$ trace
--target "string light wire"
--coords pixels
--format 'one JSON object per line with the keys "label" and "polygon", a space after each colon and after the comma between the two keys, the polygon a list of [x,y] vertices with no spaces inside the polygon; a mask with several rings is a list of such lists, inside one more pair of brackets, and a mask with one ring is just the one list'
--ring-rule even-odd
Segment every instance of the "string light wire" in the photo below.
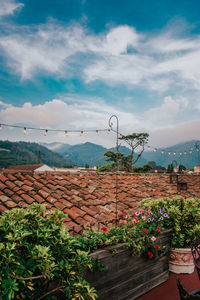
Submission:
{"label": "string light wire", "polygon": [[75,130],[53,129],[45,128],[29,127],[25,126],[27,127],[16,125],[14,125],[1,123],[0,126],[1,130],[4,126],[5,127],[17,128],[25,130],[26,128],[26,132],[28,130],[34,130],[41,131],[46,133],[51,132],[62,132],[66,134],[69,133],[79,133],[83,134],[83,132],[93,132],[97,133],[102,132],[110,132],[110,129],[106,128],[107,129],[95,129],[81,130]]}
{"label": "string light wire", "polygon": [[[93,132],[97,134],[98,134],[101,132],[107,132],[108,134],[112,131],[116,133],[116,132],[112,127],[112,123],[110,127],[111,128],[101,129],[96,129],[80,130],[52,129],[47,128],[29,127],[26,126],[26,127],[18,125],[14,125],[2,123],[0,125],[0,130],[2,130],[4,126],[5,127],[16,128],[23,129],[24,133],[25,134],[26,134],[28,130],[34,130],[44,132],[45,137],[50,132],[62,132],[66,135],[64,136],[68,136],[69,133],[80,133],[81,137],[83,134],[84,133],[88,133]],[[144,146],[149,150],[151,150],[154,152],[161,152],[161,154],[166,154],[171,155],[172,152],[170,151],[165,150],[156,148],[149,145]],[[191,148],[187,151],[179,152],[174,152],[173,155],[180,155],[184,154],[185,155],[194,153],[192,152],[195,151],[200,151],[198,147],[194,147],[196,148]],[[120,137],[124,137],[123,136],[120,132]]]}

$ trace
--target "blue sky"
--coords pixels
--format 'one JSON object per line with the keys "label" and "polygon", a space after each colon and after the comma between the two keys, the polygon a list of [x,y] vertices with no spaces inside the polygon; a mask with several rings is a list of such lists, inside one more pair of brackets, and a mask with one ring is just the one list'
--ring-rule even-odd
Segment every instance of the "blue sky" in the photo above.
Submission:
{"label": "blue sky", "polygon": [[[107,128],[109,117],[114,114],[118,116],[120,131],[124,134],[147,131],[150,135],[150,144],[156,147],[165,146],[192,139],[200,139],[200,35],[200,0],[194,0],[79,0],[26,0],[22,1],[8,0],[0,0],[0,123],[51,129],[80,130]],[[108,146],[112,146],[115,141],[114,135],[88,133],[81,136],[75,132],[67,137],[62,133],[50,133],[44,137],[43,133],[29,130],[26,135],[19,129],[2,128],[0,135],[0,139],[52,142],[61,142],[73,144],[89,141]]]}

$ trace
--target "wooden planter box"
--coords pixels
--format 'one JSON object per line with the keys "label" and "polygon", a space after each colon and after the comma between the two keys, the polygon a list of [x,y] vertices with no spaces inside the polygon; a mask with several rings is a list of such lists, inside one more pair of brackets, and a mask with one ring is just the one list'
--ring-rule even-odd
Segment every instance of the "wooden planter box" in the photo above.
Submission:
{"label": "wooden planter box", "polygon": [[168,259],[171,230],[168,230],[161,234],[159,238],[159,245],[166,245],[166,253],[161,257],[154,260],[131,256],[131,250],[124,248],[124,244],[115,245],[116,251],[112,254],[113,247],[109,247],[95,252],[90,256],[101,261],[105,267],[105,271],[101,272],[95,272],[93,273],[89,271],[86,272],[85,278],[97,291],[99,300],[111,299],[116,300],[132,300],[146,293],[150,290],[168,279],[169,272]]}

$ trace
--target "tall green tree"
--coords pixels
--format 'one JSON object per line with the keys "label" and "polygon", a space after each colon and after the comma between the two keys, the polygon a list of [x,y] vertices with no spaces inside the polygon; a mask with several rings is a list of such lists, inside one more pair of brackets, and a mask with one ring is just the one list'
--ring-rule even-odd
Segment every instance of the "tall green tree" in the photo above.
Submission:
{"label": "tall green tree", "polygon": [[[109,170],[116,169],[118,166],[118,169],[124,171],[131,172],[133,166],[138,160],[141,156],[144,150],[144,147],[148,140],[149,134],[147,133],[134,133],[125,136],[121,136],[119,139],[124,141],[128,144],[131,149],[130,154],[126,156],[120,152],[106,151],[103,155],[107,157],[106,161],[111,163],[108,165],[106,165],[106,170],[111,169]],[[135,150],[140,148],[140,152],[135,153]],[[105,169],[101,167],[101,170],[99,168],[99,171],[101,171]]]}
{"label": "tall green tree", "polygon": [[[132,133],[132,134],[124,136],[121,136],[119,139],[126,142],[129,146],[131,149],[130,155],[128,155],[125,159],[125,165],[126,171],[130,172],[132,170],[132,166],[136,163],[143,153],[145,144],[147,144],[149,135],[148,133]],[[136,148],[137,149],[140,148],[140,151],[134,156]]]}

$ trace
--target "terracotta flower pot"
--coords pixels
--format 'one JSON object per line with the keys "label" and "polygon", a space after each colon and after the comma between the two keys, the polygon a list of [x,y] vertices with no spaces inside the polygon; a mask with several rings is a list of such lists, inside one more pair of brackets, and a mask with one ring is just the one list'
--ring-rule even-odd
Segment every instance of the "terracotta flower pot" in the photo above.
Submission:
{"label": "terracotta flower pot", "polygon": [[189,274],[194,272],[194,265],[192,253],[190,248],[176,248],[170,250],[169,267],[169,271],[179,274],[182,273],[189,273]]}

